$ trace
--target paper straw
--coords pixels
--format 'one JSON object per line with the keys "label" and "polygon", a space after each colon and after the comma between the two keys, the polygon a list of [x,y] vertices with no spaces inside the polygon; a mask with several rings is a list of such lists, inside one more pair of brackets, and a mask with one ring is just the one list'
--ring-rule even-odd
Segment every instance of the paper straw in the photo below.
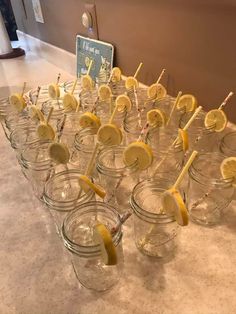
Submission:
{"label": "paper straw", "polygon": [[71,92],[71,94],[72,96],[75,90],[78,79],[77,77],[76,80],[75,79]]}
{"label": "paper straw", "polygon": [[58,85],[61,77],[61,74],[59,73],[57,78],[56,85]]}
{"label": "paper straw", "polygon": [[158,85],[156,84],[160,84],[159,83],[162,78],[162,77],[164,74],[166,70],[167,69],[163,69],[158,78],[155,84]]}
{"label": "paper straw", "polygon": [[134,75],[134,77],[135,79],[138,74],[143,64],[142,62],[141,62],[138,67]]}
{"label": "paper straw", "polygon": [[91,74],[90,73],[91,68],[93,63],[93,60],[91,60],[87,71],[87,75]]}
{"label": "paper straw", "polygon": [[46,120],[46,124],[48,124],[51,118],[52,112],[53,114],[54,107],[51,107],[48,115]]}
{"label": "paper straw", "polygon": [[23,85],[21,96],[23,96],[25,92],[26,84],[26,82],[24,82]]}
{"label": "paper straw", "polygon": [[181,183],[184,177],[187,172],[193,161],[197,155],[198,153],[197,151],[193,151],[187,162],[181,172],[173,186],[174,189],[177,189]]}
{"label": "paper straw", "polygon": [[167,127],[169,123],[176,107],[182,94],[182,90],[181,92],[180,90],[176,98],[173,106],[170,113],[169,117],[166,124]]}
{"label": "paper straw", "polygon": [[118,107],[116,104],[115,107],[113,111],[109,120],[109,124],[112,124],[116,113],[118,109]]}
{"label": "paper straw", "polygon": [[79,110],[80,105],[78,101],[75,112],[77,113]]}
{"label": "paper straw", "polygon": [[41,88],[42,87],[38,86],[36,95],[35,104],[34,104],[36,107],[38,100],[39,96]]}
{"label": "paper straw", "polygon": [[186,124],[183,129],[183,130],[187,130],[190,126],[196,117],[202,109],[202,106],[199,106],[195,111],[192,116]]}
{"label": "paper straw", "polygon": [[221,104],[218,109],[220,110],[226,105],[229,100],[229,99],[235,94],[231,91]]}
{"label": "paper straw", "polygon": [[58,143],[60,140],[61,136],[62,136],[66,121],[67,117],[67,116],[68,115],[64,114],[62,122],[60,129],[58,133]]}

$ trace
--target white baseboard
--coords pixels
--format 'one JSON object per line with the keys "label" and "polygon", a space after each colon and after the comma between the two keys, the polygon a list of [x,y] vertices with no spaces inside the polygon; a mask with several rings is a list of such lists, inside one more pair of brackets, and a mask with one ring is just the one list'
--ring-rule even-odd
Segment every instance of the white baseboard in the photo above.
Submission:
{"label": "white baseboard", "polygon": [[21,31],[17,30],[17,34],[20,42],[20,44],[22,44],[26,50],[31,51],[37,55],[65,71],[74,76],[76,75],[76,55],[57,47],[40,40],[40,39],[36,38]]}

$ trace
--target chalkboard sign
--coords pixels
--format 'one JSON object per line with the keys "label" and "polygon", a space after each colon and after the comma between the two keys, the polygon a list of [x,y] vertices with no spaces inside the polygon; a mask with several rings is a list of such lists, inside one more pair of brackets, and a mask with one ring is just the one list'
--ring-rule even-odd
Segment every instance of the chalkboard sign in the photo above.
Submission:
{"label": "chalkboard sign", "polygon": [[114,48],[111,44],[77,35],[76,42],[77,67],[77,76],[79,77],[87,73],[87,70],[91,60],[93,60],[92,69],[91,67],[90,75],[95,82],[98,83],[106,82],[110,76],[110,72],[113,66],[113,62]]}

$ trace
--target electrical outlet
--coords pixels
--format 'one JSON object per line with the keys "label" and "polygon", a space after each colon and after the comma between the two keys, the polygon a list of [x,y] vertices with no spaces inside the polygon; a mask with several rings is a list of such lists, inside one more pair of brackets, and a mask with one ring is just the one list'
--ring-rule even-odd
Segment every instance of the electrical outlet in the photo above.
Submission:
{"label": "electrical outlet", "polygon": [[87,35],[89,38],[98,39],[98,28],[97,24],[96,9],[95,4],[90,4],[86,3],[85,6],[85,12],[87,12],[91,17],[91,27],[87,28]]}

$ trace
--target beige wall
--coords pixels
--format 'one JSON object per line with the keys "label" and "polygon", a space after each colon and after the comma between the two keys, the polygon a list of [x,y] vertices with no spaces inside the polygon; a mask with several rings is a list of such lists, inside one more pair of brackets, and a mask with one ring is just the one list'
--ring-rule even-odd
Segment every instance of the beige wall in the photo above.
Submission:
{"label": "beige wall", "polygon": [[[167,74],[163,81],[167,87],[170,94],[176,94],[178,90],[196,95],[200,103],[206,108],[216,107],[230,90],[236,91],[236,0],[230,0],[106,0],[89,1],[96,4],[99,38],[114,44],[116,48],[116,64],[122,68],[124,74],[132,74],[139,62],[143,61],[144,65],[139,79],[148,85],[154,81],[163,67],[167,69]],[[80,20],[85,0],[41,0],[45,24],[35,23],[32,7],[31,0],[25,0],[28,18],[24,18],[24,12],[20,0],[11,0],[19,29],[38,38],[72,52],[75,52],[75,38],[76,34],[86,35]],[[230,119],[236,122],[236,94],[226,110]]]}

